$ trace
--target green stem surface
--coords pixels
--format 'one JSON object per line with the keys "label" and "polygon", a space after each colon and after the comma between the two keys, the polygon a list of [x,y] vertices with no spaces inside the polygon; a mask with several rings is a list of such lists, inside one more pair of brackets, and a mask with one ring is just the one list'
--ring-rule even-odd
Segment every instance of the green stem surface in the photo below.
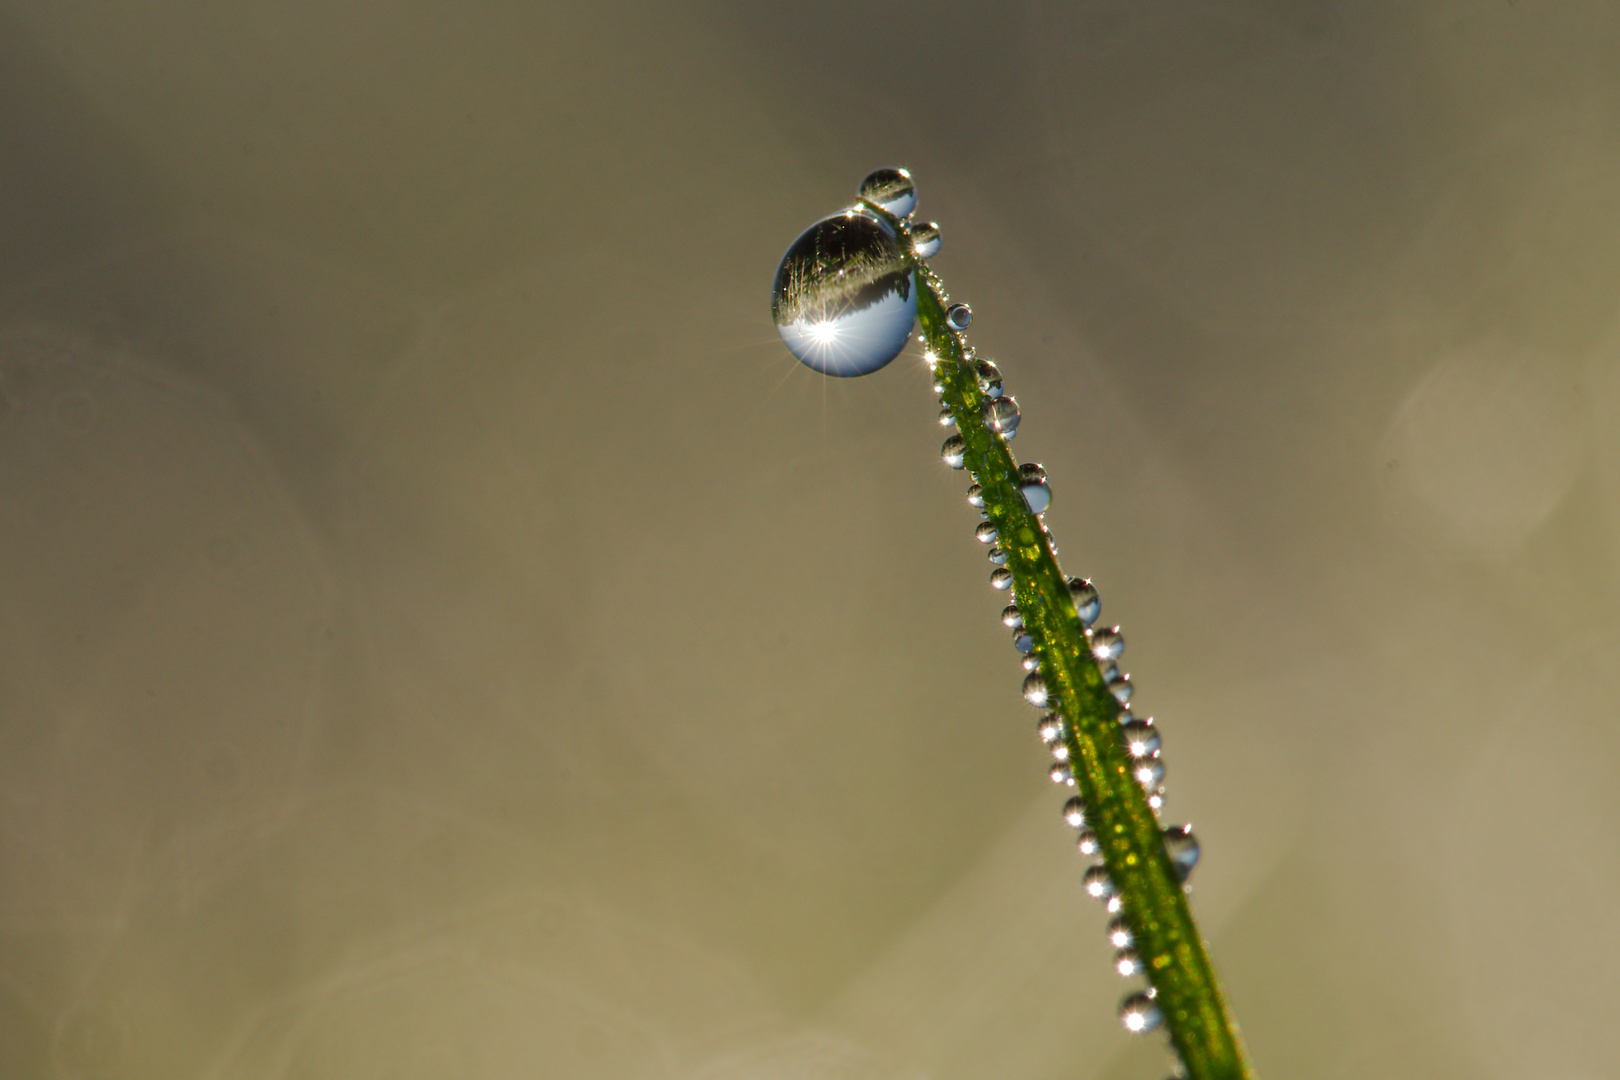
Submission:
{"label": "green stem surface", "polygon": [[1164,844],[1160,823],[1131,772],[1131,762],[1118,729],[1119,704],[1109,692],[1081,627],[1067,585],[1038,519],[1021,495],[1017,465],[1003,439],[989,428],[982,413],[986,400],[958,336],[945,322],[943,290],[931,270],[918,266],[918,315],[926,346],[935,358],[935,376],[966,445],[965,465],[983,491],[984,507],[1014,578],[1013,593],[1026,626],[1031,629],[1052,709],[1064,717],[1064,738],[1088,822],[1098,836],[1106,870],[1120,897],[1141,959],[1172,1042],[1191,1080],[1252,1080],[1252,1070],[1217,977]]}

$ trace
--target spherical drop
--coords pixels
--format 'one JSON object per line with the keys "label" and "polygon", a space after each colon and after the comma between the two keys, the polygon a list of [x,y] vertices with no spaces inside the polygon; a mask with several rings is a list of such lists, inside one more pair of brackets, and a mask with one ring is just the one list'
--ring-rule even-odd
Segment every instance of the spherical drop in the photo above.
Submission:
{"label": "spherical drop", "polygon": [[1117,916],[1108,923],[1106,934],[1109,942],[1115,949],[1123,949],[1131,946],[1135,940],[1127,920],[1122,916]]}
{"label": "spherical drop", "polygon": [[909,171],[903,168],[882,168],[869,173],[863,180],[858,190],[858,196],[897,218],[906,218],[914,211],[916,204],[915,184]]}
{"label": "spherical drop", "polygon": [[1038,515],[1043,513],[1050,507],[1052,496],[1048,484],[1043,481],[1036,483],[1027,483],[1022,485],[1020,489],[1025,501],[1031,512]]}
{"label": "spherical drop", "polygon": [[938,421],[941,427],[952,427],[956,425],[956,420],[954,414],[948,406],[942,407],[938,415]]}
{"label": "spherical drop", "polygon": [[1023,626],[1021,609],[1015,604],[1009,604],[1003,610],[1000,617],[1002,622],[1009,628]]}
{"label": "spherical drop", "polygon": [[983,521],[975,528],[975,536],[981,543],[991,544],[997,539],[997,528],[991,521]]}
{"label": "spherical drop", "polygon": [[967,500],[971,506],[982,509],[984,505],[984,501],[981,484],[976,483],[971,484],[967,492]]}
{"label": "spherical drop", "polygon": [[941,450],[942,457],[946,464],[953,469],[963,469],[965,462],[966,440],[958,433],[949,437],[943,442]]}
{"label": "spherical drop", "polygon": [[1127,978],[1142,974],[1144,970],[1141,962],[1135,950],[1127,947],[1116,951],[1114,962],[1115,967],[1119,974]]}
{"label": "spherical drop", "polygon": [[1034,638],[1032,633],[1026,628],[1021,623],[1013,628],[1012,638],[1014,646],[1017,651],[1024,654],[1028,654],[1032,652],[1034,645]]}
{"label": "spherical drop", "polygon": [[1025,677],[1022,686],[1022,693],[1026,701],[1034,707],[1044,707],[1048,700],[1048,693],[1044,677],[1038,672],[1032,672]]}
{"label": "spherical drop", "polygon": [[1112,629],[1097,631],[1090,636],[1091,652],[1099,662],[1115,661],[1122,653],[1124,648],[1124,640],[1117,626]]}
{"label": "spherical drop", "polygon": [[1037,728],[1037,732],[1043,743],[1050,744],[1062,738],[1062,725],[1060,716],[1055,713],[1046,713],[1040,718]]}
{"label": "spherical drop", "polygon": [[1067,761],[1069,758],[1069,748],[1067,742],[1058,742],[1049,747],[1054,758],[1060,761]]}
{"label": "spherical drop", "polygon": [[987,557],[989,561],[996,565],[1004,565],[1008,560],[1007,552],[999,546],[991,546],[987,552]]}
{"label": "spherical drop", "polygon": [[1140,786],[1151,791],[1161,786],[1165,773],[1165,766],[1160,758],[1147,758],[1135,761],[1131,768],[1132,776]]}
{"label": "spherical drop", "polygon": [[1049,778],[1056,784],[1073,784],[1072,768],[1066,763],[1060,762],[1052,765],[1049,771]]}
{"label": "spherical drop", "polygon": [[945,321],[950,328],[959,332],[967,329],[971,322],[972,314],[970,306],[965,303],[952,303],[947,309],[945,315]]}
{"label": "spherical drop", "polygon": [[1021,668],[1027,672],[1037,670],[1039,666],[1039,656],[1032,652],[1023,655],[1020,659]]}
{"label": "spherical drop", "polygon": [[1087,869],[1082,880],[1083,888],[1087,895],[1099,900],[1107,900],[1115,895],[1115,886],[1107,874],[1105,866],[1095,865]]}
{"label": "spherical drop", "polygon": [[1088,857],[1097,857],[1100,853],[1100,839],[1094,830],[1086,828],[1077,836],[1077,849],[1082,856]]}
{"label": "spherical drop", "polygon": [[1047,480],[1046,470],[1038,463],[1029,462],[1019,465],[1019,479],[1021,483],[1026,484],[1041,483]]}
{"label": "spherical drop", "polygon": [[1090,627],[1100,613],[1100,599],[1096,589],[1088,579],[1068,578],[1068,585],[1081,627]]}
{"label": "spherical drop", "polygon": [[1108,688],[1110,692],[1121,705],[1127,705],[1132,698],[1134,688],[1128,675],[1123,675],[1120,679],[1110,682]]}
{"label": "spherical drop", "polygon": [[992,431],[1007,437],[1016,430],[1020,422],[1020,410],[1015,398],[1003,396],[991,399],[984,407],[984,419]]}
{"label": "spherical drop", "polygon": [[1163,1015],[1152,997],[1145,993],[1136,993],[1127,997],[1122,1001],[1119,1014],[1123,1024],[1128,1031],[1134,1034],[1142,1034],[1157,1028],[1163,1021]]}
{"label": "spherical drop", "polygon": [[938,223],[928,222],[913,226],[909,233],[913,251],[918,257],[927,259],[937,254],[941,246],[941,237]]}
{"label": "spherical drop", "polygon": [[1003,391],[1003,381],[999,368],[990,360],[981,360],[976,363],[974,367],[978,385],[981,391],[992,398],[999,398]]}
{"label": "spherical drop", "polygon": [[1084,829],[1086,822],[1085,809],[1083,801],[1079,796],[1073,796],[1063,805],[1063,819],[1071,827],[1077,829]]}
{"label": "spherical drop", "polygon": [[1200,846],[1189,825],[1170,826],[1164,830],[1166,850],[1172,864],[1180,880],[1185,882],[1198,863],[1201,853]]}
{"label": "spherical drop", "polygon": [[990,574],[990,583],[996,590],[1005,591],[1011,588],[1014,579],[1012,572],[1003,567],[998,567]]}
{"label": "spherical drop", "polygon": [[1135,760],[1156,757],[1160,752],[1161,741],[1159,733],[1150,720],[1133,719],[1122,727],[1121,731],[1127,751]]}
{"label": "spherical drop", "polygon": [[866,375],[887,365],[899,354],[909,339],[916,316],[917,290],[914,269],[889,226],[870,213],[850,211],[820,220],[800,235],[786,251],[773,282],[772,313],[780,336],[792,354],[812,369],[838,378]]}
{"label": "spherical drop", "polygon": [[1161,787],[1149,792],[1147,800],[1151,810],[1157,815],[1162,810],[1165,799],[1165,790]]}

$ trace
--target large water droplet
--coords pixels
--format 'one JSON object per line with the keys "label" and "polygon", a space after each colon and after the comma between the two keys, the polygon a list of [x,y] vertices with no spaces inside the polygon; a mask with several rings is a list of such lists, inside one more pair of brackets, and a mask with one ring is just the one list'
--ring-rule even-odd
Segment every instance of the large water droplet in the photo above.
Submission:
{"label": "large water droplet", "polygon": [[1151,758],[1159,755],[1161,744],[1160,734],[1150,720],[1133,719],[1122,727],[1122,734],[1127,751],[1135,759]]}
{"label": "large water droplet", "polygon": [[999,368],[990,360],[980,360],[973,366],[980,391],[993,398],[1001,397],[1003,390],[1003,381]]}
{"label": "large water droplet", "polygon": [[967,493],[967,500],[971,506],[982,509],[984,505],[984,501],[981,484],[975,483],[969,486]]}
{"label": "large water droplet", "polygon": [[1089,858],[1098,856],[1100,852],[1100,841],[1098,835],[1092,829],[1086,828],[1077,836],[1077,849],[1081,855]]}
{"label": "large water droplet", "polygon": [[858,190],[858,196],[898,218],[907,218],[916,207],[916,197],[914,181],[908,170],[901,168],[882,168],[869,173],[863,180]]}
{"label": "large water droplet", "polygon": [[1043,707],[1047,704],[1048,698],[1047,686],[1043,677],[1039,672],[1032,672],[1023,679],[1022,694],[1027,702],[1036,707]]}
{"label": "large water droplet", "polygon": [[1165,768],[1162,760],[1158,758],[1147,758],[1135,761],[1131,768],[1132,775],[1139,785],[1150,791],[1158,788],[1162,783],[1165,773]]}
{"label": "large water droplet", "polygon": [[1119,916],[1109,921],[1106,932],[1109,943],[1116,949],[1123,949],[1131,946],[1134,941],[1134,936],[1125,917]]}
{"label": "large water droplet", "polygon": [[960,469],[964,467],[966,446],[966,440],[958,433],[949,437],[943,442],[941,450],[942,457],[946,464],[953,469]]}
{"label": "large water droplet", "polygon": [[797,238],[785,253],[773,283],[772,314],[783,342],[799,360],[817,371],[840,378],[864,375],[882,368],[897,356],[909,338],[916,317],[917,289],[913,269],[892,230],[869,213],[846,212],[818,221]]}
{"label": "large water droplet", "polygon": [[1083,877],[1082,882],[1083,888],[1087,895],[1099,900],[1107,900],[1115,895],[1115,886],[1107,874],[1105,867],[1099,864],[1088,868]]}
{"label": "large water droplet", "polygon": [[1065,821],[1069,826],[1078,829],[1084,829],[1086,821],[1084,802],[1079,796],[1073,796],[1064,805],[1062,813]]}
{"label": "large water droplet", "polygon": [[1164,834],[1166,849],[1173,867],[1182,881],[1186,881],[1197,864],[1201,854],[1200,845],[1193,833],[1190,825],[1176,825],[1165,829]]}
{"label": "large water droplet", "polygon": [[970,306],[965,303],[952,303],[947,309],[945,315],[945,321],[950,328],[959,332],[967,329],[971,322],[972,314]]}
{"label": "large water droplet", "polygon": [[997,590],[1005,591],[1011,588],[1014,578],[1012,572],[1003,567],[998,567],[990,574],[990,584]]}
{"label": "large water droplet", "polygon": [[1008,436],[1017,429],[1021,419],[1019,408],[1015,399],[1011,397],[992,398],[984,407],[984,417],[987,424],[993,431],[1004,436]]}
{"label": "large water droplet", "polygon": [[1100,662],[1114,661],[1122,654],[1124,647],[1124,640],[1117,626],[1111,629],[1096,631],[1090,635],[1090,644],[1093,655]]}
{"label": "large water droplet", "polygon": [[1056,741],[1062,737],[1062,724],[1060,716],[1056,713],[1047,713],[1042,716],[1038,722],[1037,731],[1043,743],[1050,744]]}
{"label": "large water droplet", "polygon": [[1051,504],[1051,492],[1048,484],[1043,481],[1036,483],[1024,483],[1020,490],[1031,512],[1038,515],[1044,513]]}
{"label": "large water droplet", "polygon": [[1128,978],[1143,974],[1144,968],[1134,949],[1128,947],[1115,951],[1114,964],[1119,974]]}
{"label": "large water droplet", "polygon": [[1088,579],[1068,578],[1068,586],[1081,626],[1088,627],[1094,622],[1100,613],[1100,599],[1096,589]]}
{"label": "large water droplet", "polygon": [[938,223],[929,222],[915,225],[910,231],[909,236],[914,253],[921,258],[930,258],[937,254],[941,246],[941,237]]}
{"label": "large water droplet", "polygon": [[1004,565],[1008,560],[1007,552],[999,546],[991,546],[987,552],[987,557],[989,561],[996,565]]}
{"label": "large water droplet", "polygon": [[1127,1030],[1134,1034],[1146,1033],[1158,1027],[1163,1022],[1163,1015],[1153,998],[1146,993],[1135,993],[1122,1000],[1119,1013],[1121,1021]]}
{"label": "large water droplet", "polygon": [[997,530],[995,525],[989,521],[983,521],[975,528],[975,536],[981,543],[990,544],[996,540],[997,536]]}
{"label": "large water droplet", "polygon": [[1023,626],[1021,609],[1015,604],[1005,606],[1000,616],[1003,623],[1009,627],[1019,627]]}

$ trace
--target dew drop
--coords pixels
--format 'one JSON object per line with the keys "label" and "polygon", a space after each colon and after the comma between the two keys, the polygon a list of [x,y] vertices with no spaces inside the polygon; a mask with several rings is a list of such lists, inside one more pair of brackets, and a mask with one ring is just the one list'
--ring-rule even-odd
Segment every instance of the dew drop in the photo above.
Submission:
{"label": "dew drop", "polygon": [[981,543],[992,544],[997,538],[997,528],[991,521],[983,521],[975,528],[975,536]]}
{"label": "dew drop", "polygon": [[1021,420],[1019,406],[1013,397],[997,397],[988,401],[984,407],[984,417],[987,424],[993,431],[1004,436],[1010,436],[1017,428]]}
{"label": "dew drop", "polygon": [[1111,915],[1117,914],[1123,910],[1123,901],[1121,896],[1117,895],[1109,897],[1105,904],[1105,911]]}
{"label": "dew drop", "polygon": [[1100,841],[1098,836],[1093,830],[1086,828],[1077,836],[1077,848],[1080,854],[1086,857],[1097,857],[1100,853]]}
{"label": "dew drop", "polygon": [[1124,647],[1124,640],[1117,626],[1111,629],[1098,631],[1090,635],[1090,645],[1094,657],[1101,662],[1114,661],[1122,654]]}
{"label": "dew drop", "polygon": [[1100,613],[1100,599],[1096,590],[1089,579],[1069,578],[1068,585],[1081,627],[1090,627]]}
{"label": "dew drop", "polygon": [[977,361],[975,368],[975,372],[978,385],[981,391],[991,398],[999,398],[1003,392],[1003,379],[997,366],[989,360]]}
{"label": "dew drop", "polygon": [[1062,734],[1062,725],[1060,716],[1056,713],[1048,713],[1043,715],[1038,723],[1037,731],[1043,743],[1050,744],[1061,738]]}
{"label": "dew drop", "polygon": [[869,173],[862,181],[858,190],[858,196],[898,218],[905,218],[913,212],[916,204],[916,197],[914,181],[909,171],[903,168],[882,168]]}
{"label": "dew drop", "polygon": [[1105,684],[1109,684],[1123,677],[1117,665],[1111,663],[1101,668],[1101,674]]}
{"label": "dew drop", "polygon": [[981,485],[974,483],[969,488],[967,492],[967,500],[971,506],[982,509],[984,505],[984,500]]}
{"label": "dew drop", "polygon": [[870,213],[849,211],[817,221],[791,244],[780,263],[773,285],[772,312],[779,334],[790,351],[803,363],[819,372],[838,377],[862,376],[884,367],[898,355],[908,340],[916,317],[917,289],[914,271],[892,230]]}
{"label": "dew drop", "polygon": [[1131,946],[1135,940],[1127,920],[1121,915],[1109,921],[1106,933],[1109,943],[1116,949],[1123,949]]}
{"label": "dew drop", "polygon": [[1072,768],[1066,763],[1061,762],[1053,764],[1049,771],[1049,776],[1054,784],[1073,784]]}
{"label": "dew drop", "polygon": [[1128,675],[1123,675],[1118,679],[1113,681],[1108,684],[1109,691],[1121,705],[1127,705],[1132,697],[1134,688]]}
{"label": "dew drop", "polygon": [[954,414],[948,406],[942,407],[938,415],[938,421],[941,427],[952,427],[956,425],[956,420]]}
{"label": "dew drop", "polygon": [[1127,1030],[1134,1034],[1146,1033],[1158,1027],[1163,1022],[1163,1015],[1152,997],[1145,993],[1135,993],[1125,998],[1121,1003],[1119,1013],[1121,1021]]}
{"label": "dew drop", "polygon": [[1045,482],[1047,478],[1046,470],[1038,463],[1028,462],[1019,466],[1019,478],[1021,483],[1028,484]]}
{"label": "dew drop", "polygon": [[1015,604],[1005,606],[1001,614],[1001,621],[1010,628],[1023,626],[1021,609]]}
{"label": "dew drop", "polygon": [[1020,490],[1031,512],[1038,515],[1044,513],[1051,504],[1051,492],[1048,485],[1044,481],[1036,483],[1026,483],[1022,485]]}
{"label": "dew drop", "polygon": [[1165,773],[1165,768],[1161,759],[1157,758],[1138,759],[1132,766],[1132,775],[1139,785],[1151,791],[1159,787],[1162,783]]}
{"label": "dew drop", "polygon": [[1160,753],[1161,741],[1159,733],[1150,720],[1133,719],[1123,726],[1122,733],[1127,751],[1135,759],[1154,758]]}
{"label": "dew drop", "polygon": [[1164,830],[1166,850],[1172,864],[1180,880],[1185,882],[1197,864],[1201,853],[1200,845],[1193,833],[1190,825],[1170,826]]}
{"label": "dew drop", "polygon": [[1044,707],[1048,700],[1048,693],[1044,677],[1038,672],[1032,672],[1025,677],[1022,686],[1022,694],[1027,702],[1036,707]]}
{"label": "dew drop", "polygon": [[[938,396],[943,395],[947,385],[937,377],[932,384],[933,392]],[[937,358],[930,362],[937,362]]]}
{"label": "dew drop", "polygon": [[962,436],[960,434],[950,436],[943,442],[941,452],[943,459],[948,466],[954,469],[963,469],[965,460],[966,442]]}
{"label": "dew drop", "polygon": [[962,331],[967,329],[971,322],[972,314],[970,306],[964,303],[953,303],[946,309],[945,318],[948,325],[956,331]]}
{"label": "dew drop", "polygon": [[1008,560],[1007,552],[999,546],[991,546],[987,552],[987,557],[989,561],[996,565],[1004,565]]}
{"label": "dew drop", "polygon": [[1028,654],[1032,652],[1034,645],[1034,638],[1031,632],[1020,624],[1014,627],[1012,636],[1015,649],[1021,653]]}
{"label": "dew drop", "polygon": [[938,223],[928,222],[913,226],[909,231],[909,235],[914,253],[921,258],[930,258],[937,254],[941,246],[941,237]]}
{"label": "dew drop", "polygon": [[1099,900],[1107,900],[1115,896],[1115,886],[1107,874],[1105,867],[1099,864],[1088,868],[1083,877],[1082,884],[1087,895]]}
{"label": "dew drop", "polygon": [[1065,803],[1062,812],[1064,821],[1071,827],[1077,829],[1084,829],[1086,821],[1084,802],[1079,796],[1073,796]]}
{"label": "dew drop", "polygon": [[1116,951],[1114,962],[1116,969],[1120,975],[1129,978],[1143,973],[1144,968],[1137,954],[1134,949],[1128,947]]}
{"label": "dew drop", "polygon": [[1013,583],[1013,573],[1004,567],[999,567],[990,574],[990,583],[994,589],[1004,591],[1010,589]]}
{"label": "dew drop", "polygon": [[1051,750],[1053,757],[1060,761],[1067,761],[1069,758],[1069,749],[1067,743],[1059,742],[1052,745]]}
{"label": "dew drop", "polygon": [[1147,800],[1151,810],[1156,814],[1162,810],[1165,798],[1165,790],[1161,787],[1149,792]]}
{"label": "dew drop", "polygon": [[1021,667],[1027,672],[1038,670],[1039,664],[1039,656],[1032,652],[1024,655],[1020,658]]}

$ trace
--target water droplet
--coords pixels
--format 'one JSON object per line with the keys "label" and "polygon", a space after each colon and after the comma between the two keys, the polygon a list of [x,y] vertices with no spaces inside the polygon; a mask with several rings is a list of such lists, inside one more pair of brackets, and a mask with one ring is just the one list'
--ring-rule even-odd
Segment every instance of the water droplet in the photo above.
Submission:
{"label": "water droplet", "polygon": [[864,178],[858,190],[858,196],[898,218],[907,218],[913,211],[917,202],[914,181],[909,171],[903,168],[884,168],[873,171]]}
{"label": "water droplet", "polygon": [[1150,720],[1133,719],[1123,726],[1122,733],[1127,751],[1135,759],[1151,758],[1159,755],[1161,743],[1160,735]]}
{"label": "water droplet", "polygon": [[1038,515],[1044,513],[1051,504],[1051,492],[1048,485],[1044,481],[1036,483],[1027,483],[1021,486],[1021,492],[1031,512]]}
{"label": "water droplet", "polygon": [[1092,625],[1100,613],[1100,599],[1096,590],[1089,579],[1068,578],[1068,586],[1081,626],[1088,627]]}
{"label": "water droplet", "polygon": [[975,483],[969,486],[967,493],[967,500],[971,506],[982,509],[984,504],[983,494],[981,485]]}
{"label": "water droplet", "polygon": [[1029,462],[1019,465],[1019,478],[1021,483],[1028,484],[1045,482],[1047,478],[1046,470],[1038,463]]}
{"label": "water droplet", "polygon": [[1105,904],[1105,910],[1108,914],[1113,915],[1122,911],[1123,907],[1123,898],[1116,894],[1116,895],[1109,897]]}
{"label": "water droplet", "polygon": [[1007,627],[1022,627],[1022,618],[1021,609],[1015,604],[1010,604],[1004,608],[1001,614],[1001,620]]}
{"label": "water droplet", "polygon": [[1120,975],[1129,978],[1143,973],[1143,966],[1134,949],[1127,947],[1116,951],[1114,962],[1116,969]]}
{"label": "water droplet", "polygon": [[1003,565],[1007,562],[1008,558],[1007,552],[999,546],[993,546],[987,551],[987,556],[990,562],[997,565]]}
{"label": "water droplet", "polygon": [[1161,787],[1149,792],[1147,802],[1155,814],[1159,813],[1163,808],[1165,797],[1164,789]]}
{"label": "water droplet", "polygon": [[1122,677],[1121,673],[1117,665],[1111,663],[1101,668],[1101,674],[1105,684],[1114,682]]}
{"label": "water droplet", "polygon": [[1097,857],[1100,853],[1100,842],[1096,832],[1088,828],[1083,830],[1077,837],[1077,849],[1082,856],[1089,857]]}
{"label": "water droplet", "polygon": [[1069,758],[1069,748],[1066,742],[1057,742],[1050,748],[1053,756],[1060,761],[1067,761]]}
{"label": "water droplet", "polygon": [[1049,771],[1049,777],[1055,784],[1073,784],[1072,770],[1068,764],[1060,762],[1053,765]]}
{"label": "water droplet", "polygon": [[1087,895],[1099,900],[1107,900],[1115,895],[1115,887],[1108,875],[1105,867],[1099,864],[1088,868],[1083,877],[1082,884]]}
{"label": "water droplet", "polygon": [[954,469],[960,469],[964,467],[966,444],[965,440],[960,434],[950,436],[943,442],[941,452],[943,459],[948,466]]}
{"label": "water droplet", "polygon": [[981,543],[990,544],[996,540],[997,536],[997,530],[995,525],[989,521],[983,521],[975,528],[975,536]]}
{"label": "water droplet", "polygon": [[990,360],[980,360],[975,365],[975,373],[980,390],[992,398],[999,398],[1003,391],[1003,381],[999,368]]}
{"label": "water droplet", "polygon": [[967,329],[971,322],[972,314],[970,306],[964,303],[952,303],[946,310],[945,319],[948,325],[953,329],[960,332]]}
{"label": "water droplet", "polygon": [[990,583],[995,589],[1004,591],[1010,589],[1013,583],[1013,573],[1003,567],[998,567],[990,574]]}
{"label": "water droplet", "polygon": [[1086,820],[1084,802],[1078,795],[1067,800],[1062,811],[1064,821],[1072,828],[1084,829]]}
{"label": "water droplet", "polygon": [[952,427],[956,425],[956,420],[954,414],[948,406],[943,406],[938,415],[938,421],[941,427]]}
{"label": "water droplet", "polygon": [[1043,715],[1038,723],[1037,731],[1043,743],[1050,744],[1062,737],[1062,725],[1060,716],[1056,713],[1048,713]]}
{"label": "water droplet", "polygon": [[1124,640],[1117,626],[1110,629],[1097,631],[1090,635],[1090,644],[1093,655],[1098,661],[1114,661],[1122,654],[1124,647]]}
{"label": "water droplet", "polygon": [[1033,650],[1034,638],[1031,632],[1020,624],[1013,628],[1013,642],[1015,649],[1021,653],[1028,654]]}
{"label": "water droplet", "polygon": [[1167,853],[1181,881],[1185,882],[1197,864],[1201,853],[1200,845],[1193,833],[1190,825],[1170,826],[1164,830],[1164,834]]}
{"label": "water droplet", "polygon": [[1133,763],[1131,771],[1134,778],[1140,786],[1151,791],[1161,786],[1165,773],[1165,768],[1162,760],[1158,758],[1147,758],[1138,760]]}
{"label": "water droplet", "polygon": [[1128,704],[1132,697],[1134,688],[1128,675],[1124,675],[1108,684],[1109,691],[1122,706]]}
{"label": "water droplet", "polygon": [[909,233],[914,253],[921,258],[930,258],[937,254],[941,246],[941,237],[938,223],[928,222],[913,226]]}
{"label": "water droplet", "polygon": [[[932,384],[933,392],[938,396],[943,394],[946,388],[946,384],[937,377]],[[937,362],[937,358],[934,358],[933,362]],[[932,356],[931,352],[929,355]]]}
{"label": "water droplet", "polygon": [[1123,949],[1131,946],[1135,940],[1127,920],[1121,915],[1109,921],[1106,933],[1109,942],[1115,949]]}
{"label": "water droplet", "polygon": [[1048,700],[1048,693],[1044,678],[1039,672],[1032,672],[1025,677],[1022,686],[1022,694],[1027,702],[1036,707],[1044,707]]}
{"label": "water droplet", "polygon": [[1025,671],[1034,671],[1038,669],[1039,663],[1039,658],[1037,654],[1030,652],[1022,656],[1020,660],[1021,665]]}
{"label": "water droplet", "polygon": [[1163,1022],[1163,1015],[1152,997],[1145,993],[1135,993],[1125,998],[1121,1004],[1119,1014],[1124,1027],[1133,1034],[1143,1034],[1156,1028]]}
{"label": "water droplet", "polygon": [[984,407],[984,417],[987,424],[996,433],[1007,436],[1016,430],[1020,422],[1020,411],[1015,398],[1009,397],[999,397],[989,400]]}
{"label": "water droplet", "polygon": [[889,227],[867,212],[846,212],[817,221],[794,241],[783,257],[773,285],[772,312],[779,333],[789,350],[808,367],[832,376],[853,377],[877,371],[895,358],[908,341],[916,316],[917,289],[913,268]]}

